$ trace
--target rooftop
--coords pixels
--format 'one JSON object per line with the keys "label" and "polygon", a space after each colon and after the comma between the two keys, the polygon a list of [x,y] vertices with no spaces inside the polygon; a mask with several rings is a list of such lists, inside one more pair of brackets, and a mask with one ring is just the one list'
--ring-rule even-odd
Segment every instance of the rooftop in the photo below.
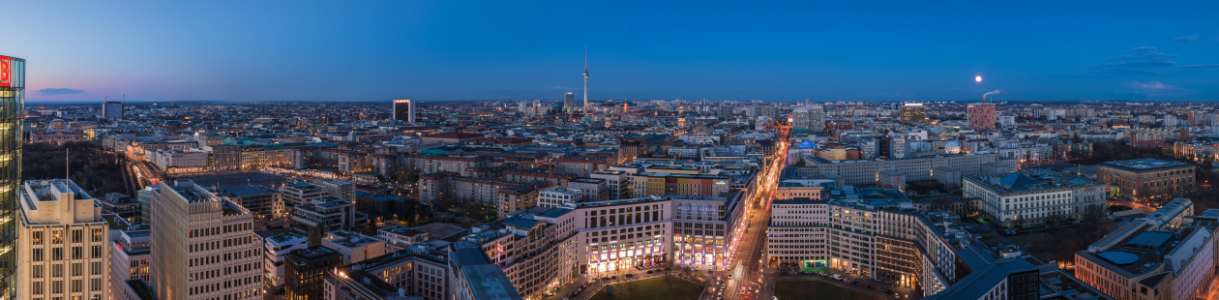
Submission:
{"label": "rooftop", "polygon": [[305,240],[308,238],[293,231],[289,231],[281,233],[265,238],[270,242],[274,244],[284,244],[297,241]]}
{"label": "rooftop", "polygon": [[338,245],[349,248],[356,248],[382,242],[385,242],[379,238],[364,235],[356,232],[339,230],[330,232],[329,233],[325,240]]}
{"label": "rooftop", "polygon": [[273,194],[282,192],[262,186],[239,186],[220,189],[220,194],[224,196],[233,197],[248,197],[253,196]]}
{"label": "rooftop", "polygon": [[1130,171],[1139,172],[1163,170],[1188,167],[1192,169],[1193,165],[1171,159],[1140,159],[1104,162],[1098,165],[1104,167],[1110,167]]}
{"label": "rooftop", "polygon": [[1034,172],[1013,172],[1003,176],[991,175],[973,175],[964,177],[964,179],[1000,193],[1011,193],[1061,189],[1100,185],[1105,185],[1103,181],[1046,170]]}

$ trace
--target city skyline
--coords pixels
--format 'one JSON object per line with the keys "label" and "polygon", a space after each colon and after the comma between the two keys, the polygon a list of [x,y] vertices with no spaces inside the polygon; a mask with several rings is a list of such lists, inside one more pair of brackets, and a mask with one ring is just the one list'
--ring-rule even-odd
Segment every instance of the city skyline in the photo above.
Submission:
{"label": "city skyline", "polygon": [[[419,3],[333,7],[310,2],[287,7],[267,4],[198,5],[155,3],[127,7],[79,2],[35,7],[13,4],[14,22],[32,29],[14,32],[5,53],[31,62],[28,101],[97,101],[126,92],[130,101],[372,101],[400,98],[428,100],[560,100],[564,91],[582,93],[580,71],[586,44],[590,66],[597,70],[589,100],[653,99],[801,101],[972,101],[987,91],[1002,90],[995,101],[1219,101],[1219,83],[1213,79],[1219,66],[1219,26],[1207,23],[1205,13],[1215,3],[1189,3],[1188,9],[1167,5],[1148,8],[1117,3],[1100,6],[1083,3],[1013,7],[965,3],[922,5],[891,3],[875,7],[840,4],[829,6],[786,4],[748,6],[669,3],[657,5],[629,4],[585,6],[562,3],[501,4]],[[99,14],[108,21],[94,22]]]}

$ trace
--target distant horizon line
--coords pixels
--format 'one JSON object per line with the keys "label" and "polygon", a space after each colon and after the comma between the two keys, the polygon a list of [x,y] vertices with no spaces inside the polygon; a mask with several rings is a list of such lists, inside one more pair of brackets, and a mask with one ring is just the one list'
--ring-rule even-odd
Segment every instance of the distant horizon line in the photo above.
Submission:
{"label": "distant horizon line", "polygon": [[[175,103],[179,102],[198,103],[255,104],[260,103],[318,103],[327,102],[332,103],[371,104],[375,103],[392,104],[394,99],[381,100],[340,101],[330,100],[186,100],[120,100],[116,102],[133,103]],[[1113,99],[1109,100],[1011,100],[993,101],[989,103],[1010,102],[1024,102],[1035,103],[1039,102],[1054,103],[1072,102],[1081,103],[1128,102],[1169,103],[1204,103],[1219,102],[1219,100],[1195,100],[1191,101],[1175,100],[1146,100]],[[965,102],[970,103],[983,102],[979,100],[944,100],[916,101],[902,100],[898,101],[880,100],[843,100],[813,101],[808,102],[817,104],[843,102],[888,103],[925,103],[948,102]],[[452,100],[434,100],[402,98],[395,99],[410,99],[425,104],[429,102],[441,103],[450,102],[519,102],[524,101],[563,102],[563,100],[517,99],[474,99]],[[651,99],[647,100],[631,99],[618,100],[614,99],[589,99],[589,102],[598,102],[602,103],[610,101],[623,102],[670,101],[679,100],[689,102],[720,102],[729,101],[745,103],[751,103],[755,100],[691,100],[679,99]],[[84,104],[93,103],[102,104],[113,100],[26,100],[27,104],[35,103],[42,104]],[[763,103],[801,103],[805,101],[786,100],[772,101],[762,100]]]}

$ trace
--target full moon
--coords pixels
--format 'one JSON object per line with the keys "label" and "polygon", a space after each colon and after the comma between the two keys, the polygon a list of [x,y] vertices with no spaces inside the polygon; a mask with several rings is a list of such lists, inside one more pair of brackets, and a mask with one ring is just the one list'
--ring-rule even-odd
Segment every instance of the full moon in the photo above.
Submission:
{"label": "full moon", "polygon": [[975,81],[980,83],[982,81],[982,77],[979,75],[975,77]]}

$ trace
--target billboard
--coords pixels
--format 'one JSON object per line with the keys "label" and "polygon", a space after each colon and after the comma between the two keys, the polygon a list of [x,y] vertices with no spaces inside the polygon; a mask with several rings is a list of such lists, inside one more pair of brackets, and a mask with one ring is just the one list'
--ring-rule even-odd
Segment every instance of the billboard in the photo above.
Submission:
{"label": "billboard", "polygon": [[11,86],[13,74],[12,69],[12,58],[5,56],[0,56],[0,86]]}

